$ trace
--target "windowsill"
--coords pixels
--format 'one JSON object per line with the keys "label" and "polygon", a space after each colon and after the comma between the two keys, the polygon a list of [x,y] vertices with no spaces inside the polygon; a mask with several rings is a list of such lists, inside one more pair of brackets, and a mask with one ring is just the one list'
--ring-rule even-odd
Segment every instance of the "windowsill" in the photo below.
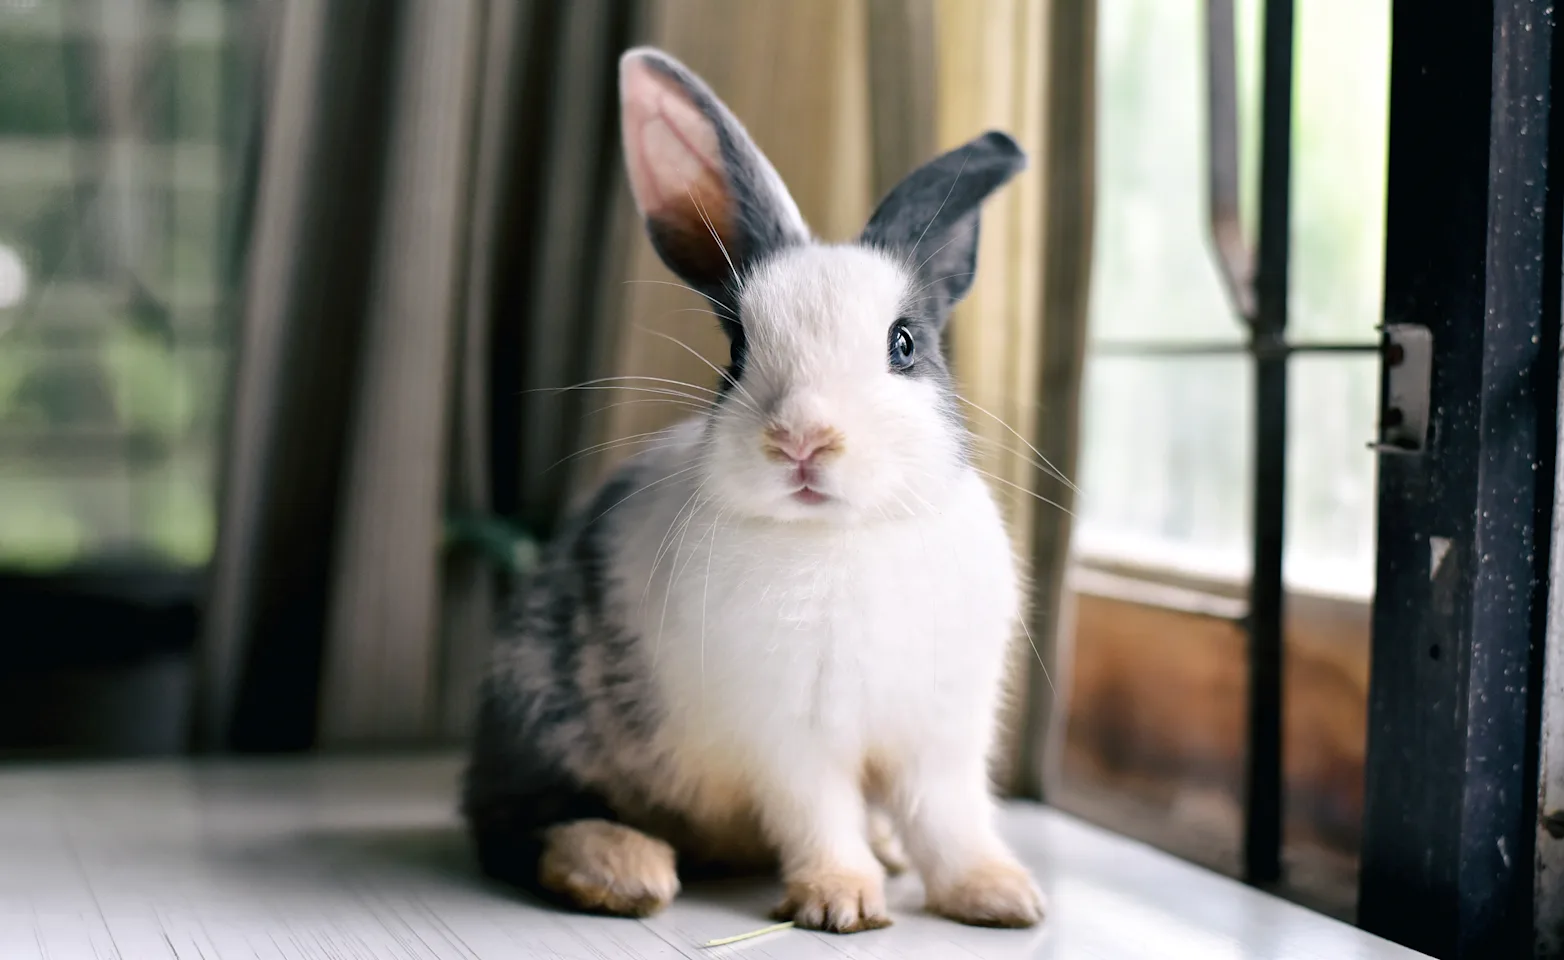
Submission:
{"label": "windowsill", "polygon": [[127,955],[168,950],[220,960],[251,956],[258,943],[293,957],[289,944],[332,944],[364,958],[403,956],[410,942],[429,960],[574,955],[641,957],[736,957],[752,952],[780,958],[863,956],[1270,958],[1309,956],[1389,960],[1421,956],[1343,924],[1041,806],[1013,804],[1004,813],[1005,831],[1050,897],[1050,916],[1040,928],[1027,931],[971,929],[921,914],[918,883],[905,877],[891,884],[893,927],[844,939],[791,929],[713,951],[704,942],[760,928],[780,891],[767,881],[691,886],[667,912],[640,922],[562,913],[532,905],[478,880],[453,812],[459,766],[451,757],[391,759],[322,759],[202,764],[170,762],[97,766],[14,767],[0,774],[0,823],[34,824],[29,830],[0,833],[0,861],[14,866],[11,876],[50,878],[48,883],[0,884],[0,895],[13,909],[0,913],[0,942],[69,959],[116,947]]}
{"label": "windowsill", "polygon": [[[1077,547],[1070,566],[1067,584],[1072,590],[1116,600],[1232,620],[1243,619],[1247,608],[1248,570],[1214,569],[1214,565],[1188,564],[1126,551],[1111,552]],[[1329,584],[1318,578],[1290,578],[1287,584],[1288,615],[1323,621],[1348,620],[1357,621],[1367,617],[1372,604],[1372,589],[1350,588],[1341,583]]]}

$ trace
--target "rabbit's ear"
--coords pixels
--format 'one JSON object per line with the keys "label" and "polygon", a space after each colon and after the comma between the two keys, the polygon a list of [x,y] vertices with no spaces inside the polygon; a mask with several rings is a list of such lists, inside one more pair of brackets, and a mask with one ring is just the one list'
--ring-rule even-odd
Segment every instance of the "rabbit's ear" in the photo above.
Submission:
{"label": "rabbit's ear", "polygon": [[673,271],[707,296],[729,304],[747,268],[779,248],[807,241],[809,234],[797,207],[776,172],[740,124],[703,81],[670,56],[650,48],[636,48],[623,55],[620,62],[620,91],[625,157],[632,190],[654,248]]}
{"label": "rabbit's ear", "polygon": [[882,249],[906,260],[933,299],[941,322],[970,289],[975,272],[981,206],[988,196],[1026,167],[1026,156],[1017,143],[1005,134],[992,130],[914,170],[885,197],[870,218],[860,238],[860,243]]}

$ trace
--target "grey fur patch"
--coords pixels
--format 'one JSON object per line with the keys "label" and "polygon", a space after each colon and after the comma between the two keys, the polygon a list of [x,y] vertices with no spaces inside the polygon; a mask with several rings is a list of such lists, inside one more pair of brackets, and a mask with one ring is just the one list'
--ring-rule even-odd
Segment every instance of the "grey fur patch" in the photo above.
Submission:
{"label": "grey fur patch", "polygon": [[899,375],[926,380],[934,384],[938,392],[939,413],[951,424],[953,434],[961,439],[961,457],[969,460],[971,453],[971,436],[966,426],[957,396],[956,385],[943,350],[943,333],[946,319],[931,301],[920,304],[905,304],[900,319],[914,338],[916,362],[904,369],[891,368]]}
{"label": "grey fur patch", "polygon": [[951,310],[969,291],[975,274],[982,202],[1027,166],[1025,154],[1011,136],[992,130],[914,170],[881,201],[861,234],[858,242],[904,258],[922,286],[909,307],[918,316],[928,316],[943,327]]}
{"label": "grey fur patch", "polygon": [[612,819],[665,839],[694,860],[728,857],[753,845],[759,829],[738,812],[738,820],[696,823],[681,809],[675,770],[657,737],[666,712],[657,697],[643,639],[629,628],[640,592],[621,583],[612,571],[611,554],[626,534],[620,526],[634,497],[656,478],[642,459],[632,459],[607,481],[590,502],[564,526],[518,594],[509,621],[497,635],[483,687],[462,805],[483,869],[493,877],[539,892],[537,872],[543,830],[555,824],[584,819]]}
{"label": "grey fur patch", "polygon": [[633,463],[615,475],[553,541],[519,592],[507,625],[497,635],[483,686],[470,764],[465,777],[463,805],[487,872],[510,882],[527,884],[535,867],[539,831],[551,824],[576,819],[613,817],[614,811],[599,773],[622,767],[615,759],[646,749],[660,715],[635,638],[627,633],[608,564],[618,516],[614,509],[645,482]]}
{"label": "grey fur patch", "polygon": [[932,380],[943,387],[953,388],[953,382],[942,348],[942,336],[943,322],[932,309],[909,305],[904,308],[898,322],[905,326],[914,341],[914,363],[904,368],[892,368],[893,372],[913,378]]}
{"label": "grey fur patch", "polygon": [[859,238],[859,242],[902,260],[913,274],[915,284],[900,309],[900,320],[913,336],[917,360],[898,374],[932,381],[939,390],[941,414],[952,423],[955,434],[963,438],[963,457],[971,457],[970,441],[943,348],[943,335],[951,310],[969,292],[975,275],[982,203],[1025,167],[1026,155],[1010,136],[993,130],[923,165],[908,175],[878,205]]}
{"label": "grey fur patch", "polygon": [[730,391],[740,382],[744,372],[748,355],[748,343],[742,323],[742,311],[735,305],[735,320],[729,332],[730,357],[725,373],[718,385],[718,400],[726,398]]}

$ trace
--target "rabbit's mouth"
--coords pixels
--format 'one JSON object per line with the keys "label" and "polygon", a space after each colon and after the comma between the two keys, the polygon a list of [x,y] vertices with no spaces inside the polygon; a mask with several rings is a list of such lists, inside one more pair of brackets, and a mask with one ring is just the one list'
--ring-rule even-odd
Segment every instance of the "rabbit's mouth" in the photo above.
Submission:
{"label": "rabbit's mouth", "polygon": [[811,506],[825,503],[829,500],[829,496],[809,486],[805,485],[792,492],[791,497],[794,501]]}
{"label": "rabbit's mouth", "polygon": [[789,497],[796,502],[810,506],[823,504],[832,498],[820,489],[822,485],[821,478],[823,470],[812,452],[807,458],[801,459],[793,457],[788,458],[791,465],[790,478],[793,488]]}

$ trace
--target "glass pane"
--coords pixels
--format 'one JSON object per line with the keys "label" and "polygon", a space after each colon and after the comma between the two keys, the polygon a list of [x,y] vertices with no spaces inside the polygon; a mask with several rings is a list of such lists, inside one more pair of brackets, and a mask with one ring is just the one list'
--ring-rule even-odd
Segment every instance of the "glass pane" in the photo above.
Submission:
{"label": "glass pane", "polygon": [[[1096,357],[1089,362],[1085,388],[1085,426],[1077,548],[1082,554],[1231,579],[1246,579],[1250,568],[1252,365],[1246,357],[1194,358]],[[1286,576],[1290,585],[1313,592],[1365,598],[1372,594],[1374,563],[1375,461],[1366,443],[1372,439],[1379,370],[1373,357],[1299,356],[1291,362]]]}
{"label": "glass pane", "polygon": [[[1105,0],[1100,4],[1098,178],[1091,319],[1094,340],[1148,340],[1240,341],[1242,329],[1230,305],[1210,253],[1206,187],[1206,113],[1204,6],[1196,3],[1170,3],[1165,0]],[[1253,132],[1254,71],[1252,3],[1240,3],[1240,57],[1244,131]],[[1253,149],[1245,149],[1246,180],[1253,180]]]}
{"label": "glass pane", "polygon": [[235,210],[243,195],[241,141],[258,87],[233,26],[247,18],[243,3],[195,0],[132,4],[84,4],[42,0],[0,6],[0,179],[0,566],[47,570],[111,556],[199,566],[210,554],[215,522],[214,468],[235,301]]}
{"label": "glass pane", "polygon": [[1290,335],[1294,341],[1372,341],[1382,306],[1385,190],[1388,126],[1389,0],[1360,0],[1350,3],[1301,4],[1297,7],[1291,253]]}
{"label": "glass pane", "polygon": [[1293,358],[1290,371],[1289,448],[1285,573],[1289,585],[1310,592],[1365,599],[1373,594],[1375,557],[1376,457],[1367,445],[1374,437],[1380,369],[1374,356],[1305,355]]}
{"label": "glass pane", "polygon": [[1076,547],[1084,555],[1099,556],[1231,579],[1248,575],[1249,488],[1253,379],[1250,360],[1242,356],[1170,359],[1103,356],[1089,360],[1084,391],[1084,433]]}
{"label": "glass pane", "polygon": [[[1107,0],[1101,5],[1099,217],[1096,236],[1091,319],[1093,341],[1242,340],[1210,258],[1205,205],[1205,83],[1203,6],[1139,0]],[[1250,486],[1248,360],[1139,359],[1093,359],[1084,401],[1082,549],[1182,570],[1247,577]],[[1298,10],[1293,175],[1292,340],[1371,341],[1381,308],[1390,0],[1315,6]],[[1371,358],[1332,355],[1294,359],[1287,571],[1289,582],[1301,588],[1365,598],[1372,589],[1374,468],[1364,445],[1373,429],[1377,376]],[[1257,176],[1259,3],[1241,0],[1237,6],[1244,204],[1251,234]],[[1192,449],[1204,449],[1207,459],[1185,464]]]}

